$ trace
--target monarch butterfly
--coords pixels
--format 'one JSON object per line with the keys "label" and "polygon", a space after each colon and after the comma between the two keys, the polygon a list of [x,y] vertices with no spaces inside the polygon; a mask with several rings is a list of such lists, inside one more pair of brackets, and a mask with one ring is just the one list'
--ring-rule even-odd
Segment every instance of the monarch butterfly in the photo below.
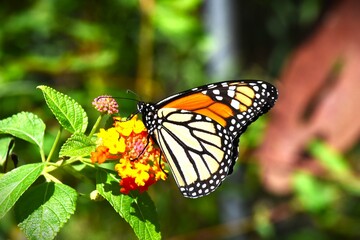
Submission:
{"label": "monarch butterfly", "polygon": [[255,121],[258,117],[265,113],[275,104],[278,94],[277,89],[272,85],[263,81],[251,80],[234,80],[201,86],[171,96],[155,104],[142,102],[138,102],[137,107],[150,136],[157,142],[169,165],[179,189],[184,196],[190,198],[198,198],[213,192],[232,171],[238,155],[239,136],[246,130],[248,125]]}

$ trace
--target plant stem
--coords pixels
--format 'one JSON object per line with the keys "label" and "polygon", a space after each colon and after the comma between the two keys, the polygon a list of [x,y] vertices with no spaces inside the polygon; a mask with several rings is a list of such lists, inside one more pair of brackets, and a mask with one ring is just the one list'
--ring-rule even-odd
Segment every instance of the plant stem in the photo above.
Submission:
{"label": "plant stem", "polygon": [[61,126],[58,132],[55,140],[48,156],[46,162],[49,162],[51,159],[58,145],[61,135],[62,131],[62,127]]}
{"label": "plant stem", "polygon": [[43,148],[40,148],[41,161],[44,162],[46,161],[46,158]]}
{"label": "plant stem", "polygon": [[83,163],[89,167],[95,168],[95,166],[91,161],[90,159],[90,161],[84,160],[82,160],[82,164]]}
{"label": "plant stem", "polygon": [[97,130],[99,126],[104,115],[102,113],[97,119],[89,135],[89,137],[92,137],[93,135]]}
{"label": "plant stem", "polygon": [[43,174],[47,181],[51,181],[57,183],[62,183],[62,182],[52,175],[46,172]]}

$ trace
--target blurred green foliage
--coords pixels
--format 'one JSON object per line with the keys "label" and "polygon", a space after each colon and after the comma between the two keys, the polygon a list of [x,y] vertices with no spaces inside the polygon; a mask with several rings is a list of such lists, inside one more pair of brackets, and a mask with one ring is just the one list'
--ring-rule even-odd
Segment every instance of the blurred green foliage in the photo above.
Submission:
{"label": "blurred green foliage", "polygon": [[300,172],[294,175],[294,184],[295,198],[293,204],[298,211],[303,211],[308,212],[319,228],[326,232],[328,236],[339,237],[344,236],[356,239],[359,235],[359,229],[358,229],[360,218],[360,206],[358,202],[360,195],[360,181],[355,172],[349,164],[347,159],[321,141],[317,140],[310,143],[309,148],[309,153],[318,160],[327,171],[320,176],[314,176],[310,173]]}
{"label": "blurred green foliage", "polygon": [[[158,100],[169,94],[208,82],[212,78],[205,73],[211,50],[211,39],[205,32],[202,14],[204,2],[199,0],[170,1],[166,0],[150,1],[70,1],[27,0],[28,1],[1,1],[0,17],[0,120],[21,111],[31,111],[40,116],[47,124],[47,135],[45,139],[45,150],[54,139],[58,127],[42,99],[41,92],[35,89],[36,85],[46,84],[68,94],[81,103],[90,116],[90,122],[95,120],[96,112],[91,110],[91,99],[104,93],[119,97],[138,98],[133,95],[126,94],[126,89],[132,89],[145,100]],[[309,144],[309,153],[318,159],[328,171],[328,175],[321,177],[302,172],[294,175],[294,194],[286,197],[275,197],[266,192],[260,184],[258,167],[248,161],[254,149],[261,141],[261,133],[266,125],[266,118],[260,118],[241,139],[240,156],[246,167],[240,189],[235,190],[233,184],[226,180],[222,187],[209,197],[193,200],[183,199],[172,179],[151,188],[149,192],[158,210],[162,233],[165,238],[176,236],[187,238],[196,235],[199,229],[205,229],[212,234],[218,224],[223,224],[220,219],[219,196],[226,191],[237,191],[247,204],[249,226],[238,225],[242,235],[256,238],[275,239],[317,239],[360,238],[358,227],[360,223],[359,184],[352,166],[358,164],[355,160],[360,154],[356,149],[349,159],[333,151],[320,142]],[[232,79],[257,76],[264,79],[277,76],[285,59],[291,51],[313,28],[328,3],[322,0],[288,1],[275,0],[269,1],[241,1],[239,12],[239,26],[241,34],[241,74]],[[76,213],[60,232],[59,239],[135,239],[130,228],[112,209],[106,202],[91,202],[87,196],[94,188],[92,179],[74,178],[62,180],[77,189],[80,194]],[[38,156],[33,154],[33,148],[17,140],[14,152],[19,155],[20,164],[34,161]],[[0,224],[0,238],[18,239],[20,234],[12,225],[14,220],[9,214]],[[122,100],[119,104],[122,116],[127,116],[136,109],[135,102]],[[273,215],[279,205],[285,208],[285,217]],[[226,231],[219,234],[226,238]],[[239,174],[239,169],[235,169],[235,174]],[[61,179],[62,171],[57,177]]]}

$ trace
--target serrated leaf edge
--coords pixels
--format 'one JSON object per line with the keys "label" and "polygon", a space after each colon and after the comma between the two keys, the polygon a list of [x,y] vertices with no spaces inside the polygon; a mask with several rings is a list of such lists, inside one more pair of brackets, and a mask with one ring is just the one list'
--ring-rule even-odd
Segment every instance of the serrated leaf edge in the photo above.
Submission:
{"label": "serrated leaf edge", "polygon": [[[17,132],[27,136],[28,138],[32,140],[30,143],[32,143],[36,145],[41,149],[43,148],[43,138],[46,126],[45,125],[41,118],[40,118],[36,115],[30,112],[22,111],[9,117],[1,120],[0,121],[11,121],[12,118],[21,116],[22,115],[26,115],[27,118],[31,117],[30,116],[34,119],[39,120],[42,124],[44,128],[43,130],[43,134],[41,139],[39,143],[37,140],[38,139],[31,137],[33,136],[26,133],[28,132],[20,131],[18,130],[20,129],[8,127],[6,128],[13,131],[13,132]],[[24,139],[13,134],[9,131],[0,131],[0,133],[8,134],[15,137],[23,140],[28,142],[30,142],[26,139]]]}
{"label": "serrated leaf edge", "polygon": [[66,129],[72,133],[81,132],[81,133],[85,132],[85,131],[87,127],[87,120],[85,124],[82,124],[81,129],[82,130],[77,130],[73,123],[77,122],[75,120],[71,122],[71,119],[67,118],[68,114],[64,112],[62,107],[57,104],[57,102],[52,100],[51,96],[47,93],[51,92],[53,94],[60,95],[65,101],[65,103],[68,103],[68,101],[77,106],[75,107],[81,111],[82,118],[84,119],[88,119],[88,118],[85,111],[79,103],[71,97],[48,86],[42,85],[41,85],[36,88],[41,89],[44,96],[46,102],[48,106],[60,124],[62,124],[62,122],[58,117],[53,111],[54,110],[50,107],[49,98],[53,102],[56,107],[61,111],[62,115],[66,117],[68,123],[70,124],[71,128],[72,129],[70,129],[65,126],[62,126]]}
{"label": "serrated leaf edge", "polygon": [[[32,173],[37,170],[41,167],[44,168],[45,165],[41,163],[38,167],[33,168],[33,170],[29,172],[19,181],[18,180],[18,184],[13,187],[13,189],[19,188],[18,187],[21,183],[26,178]],[[12,205],[9,209],[13,206],[14,206],[17,201],[21,196],[21,195],[17,197]],[[0,177],[0,182],[3,181],[4,181],[4,177],[6,177],[6,173],[1,179]],[[29,186],[24,189],[23,193],[30,187],[33,182],[32,182]],[[8,193],[8,195],[3,199],[6,200],[10,195],[10,193]],[[3,205],[5,201],[1,203],[0,202],[0,206],[4,206]],[[9,176],[11,172],[11,174],[15,174],[15,173],[10,171],[8,176]],[[42,174],[40,173],[38,177]],[[18,167],[16,170],[19,169]],[[36,181],[36,179],[33,180]],[[12,190],[11,194],[13,192]],[[24,166],[26,166],[25,164]]]}
{"label": "serrated leaf edge", "polygon": [[[126,201],[125,197],[127,197],[123,194],[120,195],[120,202],[121,206],[119,210],[115,207],[113,203],[115,203],[114,198],[115,197],[111,194],[109,199],[99,191],[99,192],[110,204],[113,208],[125,221],[129,223],[132,228],[136,227],[135,226],[134,222],[135,223],[134,219],[125,217],[124,214],[125,212],[123,208],[124,204],[125,203],[122,203]],[[150,233],[152,232],[149,228],[146,223],[147,222],[150,224],[152,224],[148,221],[147,221],[142,212],[140,208],[136,198],[130,193],[128,196],[130,196],[141,214],[142,218],[138,220],[144,222],[144,232],[147,232],[147,235],[150,236],[150,239],[156,239],[153,234]],[[113,180],[118,181],[118,180],[113,174],[109,174]],[[140,236],[139,236],[135,230],[134,231],[135,235],[138,237],[142,237]],[[130,213],[127,215],[131,215]],[[161,234],[160,232],[160,236],[161,238]]]}

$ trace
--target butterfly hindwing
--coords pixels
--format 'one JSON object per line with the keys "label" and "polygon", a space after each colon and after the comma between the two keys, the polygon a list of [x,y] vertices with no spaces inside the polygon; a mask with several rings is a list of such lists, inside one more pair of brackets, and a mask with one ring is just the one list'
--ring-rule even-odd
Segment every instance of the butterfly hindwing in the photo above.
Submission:
{"label": "butterfly hindwing", "polygon": [[158,110],[158,114],[162,119],[162,127],[155,130],[154,134],[157,141],[169,164],[175,179],[181,191],[184,196],[194,198],[209,194],[217,188],[232,169],[237,157],[237,151],[233,151],[234,144],[232,141],[232,137],[225,128],[213,120],[202,115],[194,113],[190,111],[166,108]]}
{"label": "butterfly hindwing", "polygon": [[185,197],[197,198],[206,195],[215,190],[232,170],[234,164],[238,156],[238,140],[240,136],[253,121],[266,112],[274,105],[277,98],[277,91],[275,87],[268,83],[261,81],[245,80],[243,81],[229,81],[206,85],[173,95],[155,104],[139,102],[138,107],[143,116],[143,120],[151,136],[156,140],[169,164],[175,179],[181,191]]}

